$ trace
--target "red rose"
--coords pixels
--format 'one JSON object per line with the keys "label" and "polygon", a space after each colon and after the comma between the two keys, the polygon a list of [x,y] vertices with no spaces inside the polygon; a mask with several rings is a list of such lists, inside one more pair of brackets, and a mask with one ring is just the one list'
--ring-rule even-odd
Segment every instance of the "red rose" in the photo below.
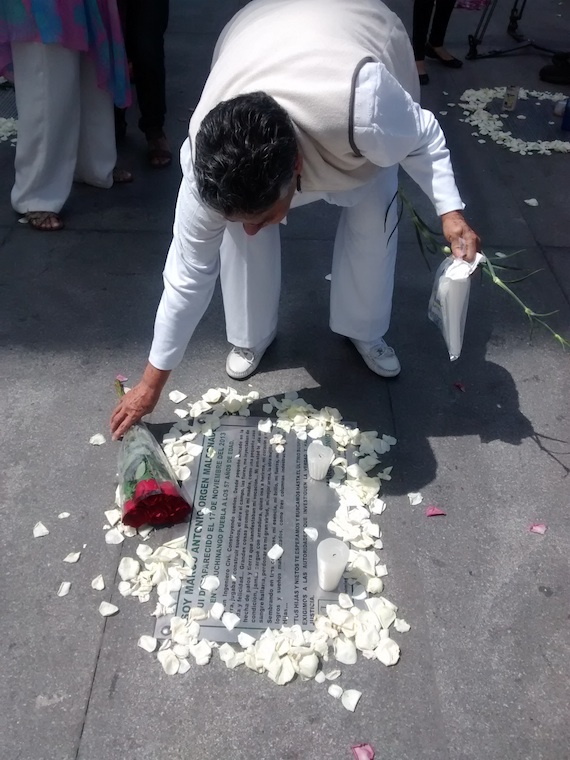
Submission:
{"label": "red rose", "polygon": [[[162,483],[160,487],[164,490],[158,493],[153,493],[141,498],[129,501],[123,507],[123,524],[138,528],[145,524],[158,526],[178,523],[183,521],[190,515],[191,507],[180,494],[173,484]],[[168,491],[174,490],[176,494],[164,493],[165,485],[169,486]]]}
{"label": "red rose", "polygon": [[148,480],[143,480],[138,483],[135,489],[135,493],[134,495],[135,499],[144,498],[147,494],[159,492],[160,491],[160,487],[158,483],[155,479],[146,479]]}

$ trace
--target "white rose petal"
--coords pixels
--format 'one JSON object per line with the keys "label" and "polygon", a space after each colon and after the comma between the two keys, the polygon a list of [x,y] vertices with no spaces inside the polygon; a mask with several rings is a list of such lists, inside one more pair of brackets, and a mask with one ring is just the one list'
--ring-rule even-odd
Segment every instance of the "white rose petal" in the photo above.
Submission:
{"label": "white rose petal", "polygon": [[119,563],[118,572],[119,575],[123,581],[129,581],[134,579],[140,573],[140,563],[135,559],[128,557],[123,557]]}
{"label": "white rose petal", "polygon": [[98,610],[101,616],[106,617],[111,616],[119,612],[119,608],[116,606],[108,602],[102,602],[99,606]]}
{"label": "white rose petal", "polygon": [[150,546],[143,544],[139,544],[136,550],[137,556],[144,562],[153,554],[153,550]]}
{"label": "white rose petal", "polygon": [[362,695],[360,691],[353,689],[349,689],[344,691],[341,697],[341,701],[343,706],[349,711],[354,712],[357,705]]}
{"label": "white rose petal", "polygon": [[240,645],[243,649],[247,649],[251,645],[255,644],[256,640],[254,637],[242,631],[238,635],[238,641]]}
{"label": "white rose petal", "polygon": [[69,517],[71,513],[67,512],[62,512],[58,514],[58,518],[60,519],[64,519]]}
{"label": "white rose petal", "polygon": [[374,651],[377,659],[385,665],[387,666],[391,666],[397,663],[400,657],[400,649],[396,642],[389,638],[386,638],[381,641]]}
{"label": "white rose petal", "polygon": [[120,521],[121,517],[121,511],[118,509],[105,510],[105,515],[112,528]]}
{"label": "white rose petal", "polygon": [[180,403],[187,398],[187,395],[178,390],[174,390],[169,393],[169,398],[173,403],[178,404]]}
{"label": "white rose petal", "polygon": [[537,199],[535,198],[532,198],[524,200],[524,203],[532,207],[537,207],[539,204]]}
{"label": "white rose petal", "polygon": [[218,589],[220,585],[220,581],[218,577],[214,576],[205,576],[201,583],[201,588],[207,591],[212,592]]}
{"label": "white rose petal", "polygon": [[343,694],[343,688],[336,684],[331,684],[328,688],[328,692],[333,698],[337,699],[341,698]]}
{"label": "white rose petal", "polygon": [[33,529],[33,537],[37,538],[38,537],[42,537],[48,535],[49,531],[42,522],[37,522]]}
{"label": "white rose petal", "polygon": [[156,638],[148,635],[142,635],[137,642],[139,647],[150,653],[155,651],[158,643]]}
{"label": "white rose petal", "polygon": [[105,535],[105,541],[107,544],[114,545],[122,543],[125,537],[116,527],[109,529]]}
{"label": "white rose petal", "polygon": [[60,597],[66,596],[69,592],[71,587],[71,583],[69,582],[62,582],[59,587],[57,594]]}
{"label": "white rose petal", "polygon": [[92,445],[103,445],[106,441],[105,437],[101,434],[97,433],[99,434],[95,434],[89,439],[89,443]]}
{"label": "white rose petal", "polygon": [[332,681],[337,679],[338,678],[342,675],[342,671],[338,669],[335,669],[325,674],[326,681],[327,680]]}
{"label": "white rose petal", "polygon": [[326,679],[325,675],[323,671],[318,671],[320,672],[317,672],[314,678],[315,682],[320,683],[324,683]]}
{"label": "white rose petal", "polygon": [[318,530],[312,527],[308,527],[304,529],[304,533],[306,534],[310,541],[316,541],[318,537]]}
{"label": "white rose petal", "polygon": [[75,563],[80,559],[81,553],[82,552],[72,552],[67,555],[63,560],[64,562],[71,563]]}
{"label": "white rose petal", "polygon": [[229,612],[224,612],[221,619],[224,626],[230,631],[234,629],[236,625],[240,622],[240,618],[233,613]]}
{"label": "white rose petal", "polygon": [[410,505],[413,506],[419,505],[423,500],[423,497],[421,493],[417,492],[412,492],[407,494],[409,501]]}
{"label": "white rose petal", "polygon": [[282,556],[284,552],[283,548],[279,544],[275,544],[267,553],[268,558],[274,561],[278,560]]}
{"label": "white rose petal", "polygon": [[102,575],[98,575],[92,580],[91,585],[92,589],[100,591],[105,589],[105,584],[104,579]]}
{"label": "white rose petal", "polygon": [[262,405],[262,409],[265,414],[271,414],[273,411],[273,405],[270,403],[266,403]]}
{"label": "white rose petal", "polygon": [[222,616],[224,612],[224,604],[217,602],[212,605],[209,613],[211,618],[221,620]]}
{"label": "white rose petal", "polygon": [[407,632],[412,628],[405,620],[400,618],[396,618],[394,622],[394,627],[398,632],[403,633]]}
{"label": "white rose petal", "polygon": [[181,408],[175,408],[174,412],[179,418],[183,419],[189,416],[189,410]]}
{"label": "white rose petal", "polygon": [[165,650],[159,651],[157,655],[158,660],[162,666],[164,671],[168,675],[175,675],[179,669],[179,661],[177,656],[169,649]]}

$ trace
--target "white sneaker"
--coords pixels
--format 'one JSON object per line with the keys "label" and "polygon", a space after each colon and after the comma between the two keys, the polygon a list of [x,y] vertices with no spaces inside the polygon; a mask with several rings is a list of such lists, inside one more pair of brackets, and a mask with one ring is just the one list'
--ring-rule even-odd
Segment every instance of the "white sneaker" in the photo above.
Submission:
{"label": "white sneaker", "polygon": [[274,331],[268,339],[257,347],[251,348],[242,348],[234,346],[228,354],[226,362],[226,372],[231,378],[240,380],[249,377],[257,368],[266,350],[275,338],[276,332]]}
{"label": "white sneaker", "polygon": [[363,358],[367,366],[375,373],[383,377],[395,377],[401,372],[401,366],[393,348],[387,345],[383,338],[372,343],[369,343],[351,339],[360,354]]}

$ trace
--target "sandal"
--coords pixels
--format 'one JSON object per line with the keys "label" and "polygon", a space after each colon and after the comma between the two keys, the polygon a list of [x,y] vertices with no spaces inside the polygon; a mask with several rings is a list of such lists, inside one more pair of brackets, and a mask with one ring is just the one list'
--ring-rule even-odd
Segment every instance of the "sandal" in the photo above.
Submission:
{"label": "sandal", "polygon": [[64,228],[64,224],[59,214],[51,211],[35,211],[33,212],[26,212],[23,217],[32,228],[41,231],[58,231]]}
{"label": "sandal", "polygon": [[127,184],[133,182],[134,178],[132,173],[127,170],[115,167],[113,170],[113,184]]}
{"label": "sandal", "polygon": [[156,168],[164,168],[168,166],[172,163],[172,155],[165,135],[163,133],[157,137],[147,137],[147,143],[148,147],[147,156],[150,165]]}

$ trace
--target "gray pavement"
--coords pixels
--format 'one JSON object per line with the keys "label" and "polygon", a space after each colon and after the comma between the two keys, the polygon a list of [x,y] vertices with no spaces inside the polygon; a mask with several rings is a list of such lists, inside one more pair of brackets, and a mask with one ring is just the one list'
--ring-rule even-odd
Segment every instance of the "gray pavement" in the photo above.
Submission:
{"label": "gray pavement", "polygon": [[[392,669],[364,660],[344,669],[342,684],[364,692],[356,713],[348,713],[317,684],[295,682],[282,689],[248,671],[228,671],[218,660],[178,678],[166,677],[157,662],[135,645],[139,634],[152,632],[150,609],[118,595],[114,579],[121,552],[132,554],[133,543],[114,548],[103,543],[103,511],[112,504],[117,445],[89,446],[89,436],[105,429],[113,400],[112,380],[118,371],[135,379],[147,356],[179,178],[178,167],[155,173],[144,166],[141,138],[132,127],[122,160],[136,172],[136,183],[108,191],[76,187],[66,209],[66,231],[42,235],[20,224],[8,205],[14,149],[0,145],[0,385],[1,635],[0,758],[4,760],[151,760],[162,759],[347,760],[352,743],[371,742],[380,760],[565,760],[570,757],[570,573],[568,356],[541,330],[531,340],[519,309],[487,281],[474,284],[463,357],[450,366],[441,339],[425,314],[433,276],[418,253],[409,221],[402,221],[393,325],[390,334],[405,369],[396,381],[384,382],[366,370],[347,341],[328,331],[328,281],[336,210],[321,205],[296,211],[283,232],[284,282],[279,335],[257,375],[237,387],[258,389],[263,397],[295,389],[316,405],[333,405],[362,426],[394,434],[399,440],[391,455],[395,478],[384,488],[389,507],[382,520],[388,576],[386,590],[413,628],[401,641],[403,659]],[[448,107],[466,88],[512,84],[546,90],[537,73],[549,56],[528,50],[511,57],[467,62],[459,72],[430,64],[431,84],[422,91],[427,106],[442,116],[469,218],[482,236],[486,252],[523,250],[521,263],[542,271],[518,290],[537,310],[559,309],[551,324],[570,336],[570,226],[568,222],[568,156],[518,156],[490,142],[479,144],[457,108]],[[216,34],[240,3],[172,0],[172,19],[168,33],[169,137],[180,146],[205,77]],[[211,386],[227,385],[222,302],[217,293],[170,385],[197,397]],[[528,5],[521,27],[545,44],[568,49],[570,39],[569,4],[546,0]],[[449,48],[463,57],[479,14],[456,10],[448,37]],[[509,46],[506,28],[510,2],[498,8],[482,48]],[[446,518],[427,520],[422,507],[410,507],[405,493],[418,490],[447,511]],[[104,621],[96,611],[101,598],[116,601],[121,613]],[[428,201],[403,177],[409,196],[433,220]],[[172,421],[172,407],[166,399],[153,414],[154,422]],[[40,519],[51,529],[48,537],[32,540],[32,526]],[[391,0],[409,26],[412,3]],[[107,591],[93,592],[89,581],[102,572]],[[67,552],[83,549],[78,565],[61,563]],[[544,537],[527,532],[533,521],[549,525]],[[55,596],[62,579],[74,584],[66,599]],[[151,536],[152,546],[180,533],[178,529]],[[523,204],[531,196],[540,200],[536,209]]]}

